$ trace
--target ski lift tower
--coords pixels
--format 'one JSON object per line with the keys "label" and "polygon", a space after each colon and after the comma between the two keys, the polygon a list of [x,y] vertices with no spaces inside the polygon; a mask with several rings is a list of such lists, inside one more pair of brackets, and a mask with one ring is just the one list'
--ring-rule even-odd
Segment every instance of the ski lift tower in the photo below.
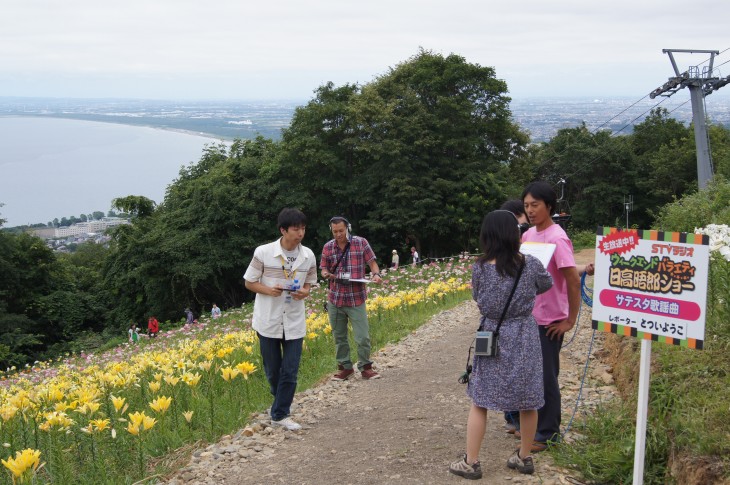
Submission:
{"label": "ski lift tower", "polygon": [[[713,68],[715,56],[720,52],[716,50],[678,49],[663,49],[663,53],[668,54],[676,77],[671,77],[667,82],[650,93],[650,99],[660,95],[669,97],[686,86],[690,92],[693,115],[693,121],[695,137],[698,172],[698,184],[700,189],[704,189],[713,177],[713,172],[705,114],[704,98],[708,95],[730,82],[730,76],[723,78],[713,77]],[[680,73],[674,58],[675,53],[703,54],[710,55],[707,66],[690,66],[687,71]]]}

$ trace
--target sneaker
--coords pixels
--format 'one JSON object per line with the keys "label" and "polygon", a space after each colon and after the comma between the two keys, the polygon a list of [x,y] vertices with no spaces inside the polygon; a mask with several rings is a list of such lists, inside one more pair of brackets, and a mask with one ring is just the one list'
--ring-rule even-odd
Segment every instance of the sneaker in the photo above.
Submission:
{"label": "sneaker", "polygon": [[347,380],[350,376],[354,374],[354,370],[352,369],[345,369],[344,367],[340,367],[337,373],[334,374],[331,379],[335,381],[342,381]]}
{"label": "sneaker", "polygon": [[291,431],[297,431],[303,428],[301,425],[297,423],[289,417],[286,417],[280,420],[271,420],[271,424],[274,426],[280,426],[285,428]]}
{"label": "sneaker", "polygon": [[512,469],[515,469],[519,472],[523,474],[534,474],[534,465],[532,457],[530,456],[523,458],[519,457],[519,450],[516,450],[509,458],[507,461],[507,466]]}
{"label": "sneaker", "polygon": [[381,377],[379,373],[372,369],[372,364],[368,364],[364,366],[361,372],[362,379],[366,380],[373,379],[377,379]]}
{"label": "sneaker", "polygon": [[471,465],[466,462],[466,455],[464,454],[460,459],[452,463],[449,467],[449,472],[467,479],[475,480],[483,478],[479,460]]}

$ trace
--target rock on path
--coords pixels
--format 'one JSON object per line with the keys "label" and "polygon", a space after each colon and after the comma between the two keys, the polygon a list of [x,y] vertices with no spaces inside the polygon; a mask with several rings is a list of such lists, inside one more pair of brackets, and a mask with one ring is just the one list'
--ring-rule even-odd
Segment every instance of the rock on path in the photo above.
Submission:
{"label": "rock on path", "polygon": [[[423,484],[469,483],[447,472],[448,465],[465,447],[466,420],[470,402],[465,393],[465,386],[456,382],[465,365],[467,351],[478,322],[478,308],[470,301],[434,316],[431,321],[396,344],[383,349],[372,357],[384,378],[367,382],[357,378],[343,382],[328,382],[296,395],[292,416],[305,427],[299,433],[271,427],[267,414],[258,414],[251,425],[235,434],[194,453],[189,464],[170,477],[168,485],[227,484]],[[504,431],[502,413],[490,413],[487,432],[480,456],[484,472],[483,484],[579,484],[568,471],[556,468],[547,454],[535,454],[536,472],[533,476],[522,475],[506,467],[506,459],[518,445],[518,441]],[[563,390],[563,426],[567,425],[575,403],[591,338],[590,309],[584,308],[576,338],[563,351],[561,357],[561,383]],[[579,422],[584,414],[613,395],[611,371],[593,357],[575,422]],[[601,347],[602,335],[596,334],[593,350]],[[577,437],[569,432],[565,440],[574,441]]]}

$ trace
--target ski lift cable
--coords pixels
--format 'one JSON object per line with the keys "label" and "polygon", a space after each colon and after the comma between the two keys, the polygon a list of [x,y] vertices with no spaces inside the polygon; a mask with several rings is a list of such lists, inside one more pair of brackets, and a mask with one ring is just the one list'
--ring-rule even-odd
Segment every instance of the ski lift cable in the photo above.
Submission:
{"label": "ski lift cable", "polygon": [[[668,99],[668,97],[662,97],[664,98],[646,111],[636,117],[617,131],[611,133],[610,137],[614,137],[630,126],[633,126],[634,122],[645,115]],[[607,154],[603,153],[597,156],[586,162],[578,166],[577,170],[576,170],[570,174],[564,176],[564,178],[571,178],[575,176],[587,168],[597,160],[602,157],[603,157]],[[564,150],[555,156],[561,155],[566,150]]]}

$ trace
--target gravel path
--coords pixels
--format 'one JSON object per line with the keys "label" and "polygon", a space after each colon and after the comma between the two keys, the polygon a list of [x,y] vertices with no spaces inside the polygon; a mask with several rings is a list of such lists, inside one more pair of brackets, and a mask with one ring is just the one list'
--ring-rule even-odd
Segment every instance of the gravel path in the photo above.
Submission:
{"label": "gravel path", "polygon": [[[296,395],[292,417],[305,427],[298,433],[272,428],[266,414],[258,415],[250,427],[192,454],[189,464],[167,479],[170,485],[241,484],[432,484],[467,483],[447,472],[448,465],[465,447],[466,418],[470,403],[457,379],[463,370],[467,351],[478,322],[478,311],[475,304],[470,301],[434,316],[429,322],[397,344],[382,349],[373,358],[383,378],[366,382],[358,378],[344,382],[328,382]],[[483,484],[581,484],[566,471],[556,468],[546,453],[535,455],[536,473],[532,476],[522,475],[505,467],[507,459],[519,442],[504,431],[502,413],[491,413],[480,457],[484,472]],[[584,307],[575,339],[561,353],[561,384],[563,391],[563,427],[568,424],[574,407],[592,334],[589,308]],[[611,398],[614,391],[610,369],[592,357],[576,422],[600,402]],[[597,333],[593,348],[594,352],[602,346],[602,334]],[[577,437],[569,432],[565,441],[573,442]]]}

